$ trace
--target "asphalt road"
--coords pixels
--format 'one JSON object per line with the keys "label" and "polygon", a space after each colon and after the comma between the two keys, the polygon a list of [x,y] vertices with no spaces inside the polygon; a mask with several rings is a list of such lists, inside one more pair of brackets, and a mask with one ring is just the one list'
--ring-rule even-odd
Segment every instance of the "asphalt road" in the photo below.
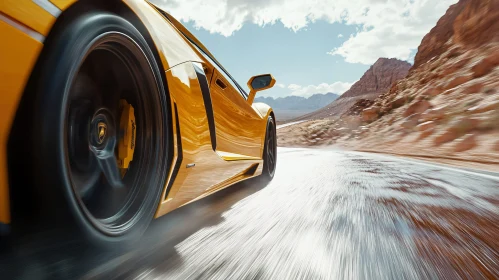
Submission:
{"label": "asphalt road", "polygon": [[94,250],[75,243],[53,244],[39,241],[16,251],[2,261],[0,275],[23,279],[70,279],[74,278],[131,279],[462,279],[488,279],[499,278],[499,178],[491,175],[372,154],[319,149],[295,149],[279,148],[278,166],[274,180],[265,186],[254,180],[239,184],[200,201],[177,210],[153,222],[143,239],[132,247],[120,251]]}

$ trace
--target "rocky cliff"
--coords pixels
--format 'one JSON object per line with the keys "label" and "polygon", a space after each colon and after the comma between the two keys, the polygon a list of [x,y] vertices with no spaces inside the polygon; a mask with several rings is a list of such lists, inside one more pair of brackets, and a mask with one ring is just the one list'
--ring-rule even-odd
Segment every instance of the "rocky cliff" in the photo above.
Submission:
{"label": "rocky cliff", "polygon": [[[499,0],[461,0],[456,4],[451,6],[437,24],[424,38],[419,46],[414,65],[409,72],[408,76],[394,84],[372,102],[364,100],[355,103],[344,117],[338,120],[310,124],[302,123],[300,131],[308,136],[294,137],[306,145],[335,144],[358,149],[407,154],[432,158],[451,158],[458,161],[471,160],[476,163],[499,163]],[[280,143],[286,145],[286,140],[282,138]],[[279,130],[280,135],[288,132]]]}
{"label": "rocky cliff", "polygon": [[343,94],[334,102],[308,115],[300,117],[299,119],[316,119],[334,116],[339,116],[344,113],[354,104],[360,99],[373,100],[390,88],[393,83],[405,77],[412,65],[407,62],[396,59],[380,58],[366,71],[359,81],[354,84],[350,89]]}
{"label": "rocky cliff", "polygon": [[351,97],[355,97],[366,94],[377,93],[382,93],[389,89],[394,82],[406,77],[411,66],[408,62],[395,59],[379,58],[364,74],[359,81],[354,84],[351,88],[342,95],[339,99],[345,99]]}
{"label": "rocky cliff", "polygon": [[499,32],[499,2],[495,0],[460,0],[457,4],[450,6],[445,15],[438,21],[436,26],[424,37],[415,58],[414,69],[429,61],[441,55],[447,51],[453,46],[458,46],[468,49],[478,48],[484,45],[498,40]]}

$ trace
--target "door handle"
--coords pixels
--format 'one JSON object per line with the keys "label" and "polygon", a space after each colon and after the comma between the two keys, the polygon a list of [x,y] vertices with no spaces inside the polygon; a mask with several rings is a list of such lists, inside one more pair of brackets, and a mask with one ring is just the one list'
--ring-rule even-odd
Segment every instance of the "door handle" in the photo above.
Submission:
{"label": "door handle", "polygon": [[221,89],[225,89],[227,86],[224,82],[217,78],[216,81],[216,83]]}

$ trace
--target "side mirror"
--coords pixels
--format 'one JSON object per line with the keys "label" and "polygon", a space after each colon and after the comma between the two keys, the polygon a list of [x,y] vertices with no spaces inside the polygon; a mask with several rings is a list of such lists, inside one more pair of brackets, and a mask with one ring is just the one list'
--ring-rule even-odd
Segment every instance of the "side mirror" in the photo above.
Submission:
{"label": "side mirror", "polygon": [[274,77],[270,74],[263,74],[265,75],[260,75],[254,76],[250,78],[247,84],[250,90],[250,92],[247,100],[250,105],[253,103],[256,93],[256,92],[268,89],[273,87],[276,81]]}

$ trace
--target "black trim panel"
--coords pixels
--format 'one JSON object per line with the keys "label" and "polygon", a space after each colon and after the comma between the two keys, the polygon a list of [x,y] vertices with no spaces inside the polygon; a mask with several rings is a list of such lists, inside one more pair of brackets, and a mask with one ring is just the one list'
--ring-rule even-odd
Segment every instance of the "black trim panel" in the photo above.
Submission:
{"label": "black trim panel", "polygon": [[213,150],[216,151],[216,138],[215,123],[213,110],[211,96],[207,79],[203,69],[194,63],[193,64],[194,68],[196,72],[198,80],[200,85],[203,98],[207,116],[210,133],[210,136]]}
{"label": "black trim panel", "polygon": [[244,174],[245,175],[254,175],[259,165],[257,162],[256,164],[254,164],[249,168],[248,168]]}
{"label": "black trim panel", "polygon": [[176,127],[177,149],[177,159],[169,182],[167,186],[164,199],[168,197],[169,192],[175,180],[182,163],[183,159],[183,152],[181,139],[180,128],[178,113],[177,106],[175,102],[174,104],[175,118]]}

